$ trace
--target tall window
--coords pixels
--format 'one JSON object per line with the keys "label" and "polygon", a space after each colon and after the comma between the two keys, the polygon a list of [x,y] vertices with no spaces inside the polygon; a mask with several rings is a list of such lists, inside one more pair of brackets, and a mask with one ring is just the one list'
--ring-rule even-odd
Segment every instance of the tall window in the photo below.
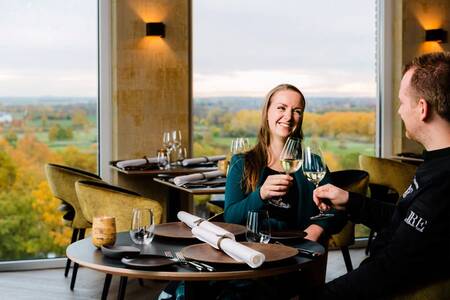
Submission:
{"label": "tall window", "polygon": [[97,52],[97,1],[87,0],[22,0],[12,1],[0,0],[0,215],[0,260],[61,257],[70,241],[71,229],[63,225],[62,212],[58,211],[60,201],[53,198],[47,184],[44,172],[45,163],[52,162],[80,168],[93,172],[97,171],[97,75],[98,71]]}
{"label": "tall window", "polygon": [[326,160],[331,170],[358,168],[358,154],[375,155],[376,101],[375,51],[376,41],[376,9],[375,0],[354,0],[336,1],[330,0],[308,1],[215,0],[203,1],[193,1],[193,29],[194,155],[203,155],[217,153],[228,153],[231,138],[245,136],[254,141],[259,127],[261,106],[267,91],[281,83],[291,83],[302,90],[306,98],[306,109],[303,126],[306,139],[315,138],[319,139],[325,151]]}

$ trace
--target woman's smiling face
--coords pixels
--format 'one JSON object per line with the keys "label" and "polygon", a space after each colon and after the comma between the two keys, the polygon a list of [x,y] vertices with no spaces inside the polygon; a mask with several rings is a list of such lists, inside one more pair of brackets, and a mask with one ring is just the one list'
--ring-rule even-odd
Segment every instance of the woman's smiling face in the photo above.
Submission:
{"label": "woman's smiling face", "polygon": [[304,108],[302,102],[301,95],[295,91],[289,90],[281,90],[273,94],[271,98],[267,114],[269,128],[270,132],[271,140],[276,139],[280,139],[284,141],[295,129],[300,124],[303,117],[303,112]]}

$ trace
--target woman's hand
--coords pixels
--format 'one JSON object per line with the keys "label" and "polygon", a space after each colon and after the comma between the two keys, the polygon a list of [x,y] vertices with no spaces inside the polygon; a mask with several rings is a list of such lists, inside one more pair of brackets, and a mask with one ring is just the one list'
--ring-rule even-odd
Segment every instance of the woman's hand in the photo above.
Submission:
{"label": "woman's hand", "polygon": [[290,175],[280,174],[272,175],[268,176],[263,184],[260,189],[260,195],[263,200],[266,200],[277,197],[280,197],[286,194],[289,188],[292,184],[293,179]]}

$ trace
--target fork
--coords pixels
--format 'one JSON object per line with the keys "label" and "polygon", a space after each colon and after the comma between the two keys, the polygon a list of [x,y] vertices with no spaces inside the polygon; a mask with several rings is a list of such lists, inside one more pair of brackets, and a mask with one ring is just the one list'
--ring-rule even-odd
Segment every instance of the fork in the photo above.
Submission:
{"label": "fork", "polygon": [[178,259],[183,262],[195,264],[205,268],[210,272],[215,271],[215,268],[209,265],[202,262],[186,260],[186,259],[181,252],[176,252],[175,254]]}
{"label": "fork", "polygon": [[177,256],[178,257],[174,257],[172,252],[168,250],[166,250],[165,252],[164,250],[164,255],[172,260],[176,262],[178,262],[184,265],[190,265],[194,267],[199,271],[203,271],[204,268],[202,266],[198,265],[195,263],[185,260],[184,257],[181,259]]}

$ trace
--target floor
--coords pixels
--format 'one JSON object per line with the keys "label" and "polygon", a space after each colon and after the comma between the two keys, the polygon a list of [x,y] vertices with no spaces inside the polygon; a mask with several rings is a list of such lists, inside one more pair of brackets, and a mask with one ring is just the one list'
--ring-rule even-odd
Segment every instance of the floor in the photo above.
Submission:
{"label": "floor", "polygon": [[[64,278],[62,269],[54,269],[12,272],[0,272],[0,299],[31,299],[35,300],[44,299],[100,299],[104,278],[104,274],[84,268],[79,268],[78,275],[74,291],[72,293],[69,288],[70,282],[70,277]],[[140,286],[138,280],[132,279],[128,283],[126,293],[126,299],[156,299],[161,289],[165,286],[166,282],[144,281],[144,286]],[[341,275],[346,273],[344,262],[340,251],[329,251],[326,281],[329,281]],[[353,266],[356,267],[365,258],[364,249],[350,249]],[[113,280],[111,286],[109,294],[109,299],[115,299],[117,294],[119,281],[118,276],[113,276]]]}

